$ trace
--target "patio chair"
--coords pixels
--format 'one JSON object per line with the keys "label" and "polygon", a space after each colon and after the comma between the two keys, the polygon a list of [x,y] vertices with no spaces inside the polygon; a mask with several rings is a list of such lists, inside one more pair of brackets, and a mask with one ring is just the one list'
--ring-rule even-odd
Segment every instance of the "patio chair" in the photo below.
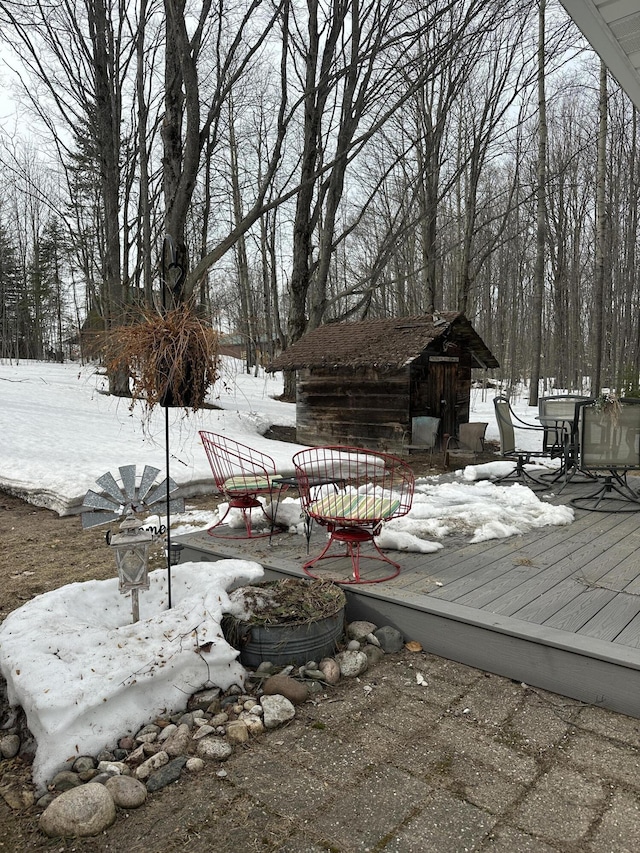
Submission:
{"label": "patio chair", "polygon": [[[199,434],[209,461],[217,489],[229,503],[222,517],[208,529],[209,535],[233,539],[258,538],[273,535],[273,521],[265,510],[264,504],[257,496],[266,496],[271,500],[274,488],[272,480],[277,474],[274,460],[269,456],[225,436],[200,430]],[[242,535],[234,536],[218,530],[232,509],[237,509],[241,512],[245,530]],[[251,511],[258,508],[269,524],[269,529],[258,533],[251,526]]]}
{"label": "patio chair", "polygon": [[[513,411],[508,396],[500,395],[494,399],[495,414],[500,437],[500,453],[503,457],[515,461],[515,468],[506,475],[495,479],[495,483],[510,483],[517,482],[526,485],[534,491],[547,490],[549,485],[535,478],[525,467],[534,459],[551,459],[556,455],[560,455],[561,451],[542,447],[544,442],[545,428],[541,426],[529,424],[517,416]],[[540,436],[541,450],[522,450],[517,447],[516,438],[516,430],[531,435],[536,434]]]}
{"label": "patio chair", "polygon": [[484,440],[488,423],[484,422],[470,422],[460,424],[457,435],[448,436],[444,451],[444,463],[446,468],[449,465],[450,457],[458,455],[465,456],[471,455],[475,460],[479,454],[484,451]]}
{"label": "patio chair", "polygon": [[[399,573],[400,565],[384,555],[374,540],[385,521],[407,514],[411,508],[415,482],[412,470],[403,460],[385,453],[344,446],[321,446],[300,451],[292,457],[299,486],[302,509],[308,518],[327,529],[329,536],[327,544],[320,554],[305,563],[302,569],[307,575],[344,584],[375,583],[391,579]],[[361,573],[361,565],[365,563],[369,566],[375,562],[387,564],[394,570],[364,578]],[[339,555],[328,553],[335,542],[345,546]],[[332,561],[328,564],[329,574],[321,573],[321,561]],[[362,553],[362,547],[370,542],[373,553]],[[333,483],[318,487],[318,483]]]}
{"label": "patio chair", "polygon": [[411,431],[411,435],[405,432],[403,436],[402,451],[403,455],[412,451],[429,451],[430,455],[430,464],[433,458],[433,452],[438,440],[438,433],[441,419],[436,417],[426,416],[417,416],[412,418]]}
{"label": "patio chair", "polygon": [[602,481],[600,487],[590,494],[573,498],[569,503],[576,508],[604,512],[640,512],[640,496],[628,482],[627,476],[630,471],[640,470],[640,399],[620,399],[620,406],[614,410],[604,409],[594,401],[582,407],[579,433],[578,456],[579,469]]}

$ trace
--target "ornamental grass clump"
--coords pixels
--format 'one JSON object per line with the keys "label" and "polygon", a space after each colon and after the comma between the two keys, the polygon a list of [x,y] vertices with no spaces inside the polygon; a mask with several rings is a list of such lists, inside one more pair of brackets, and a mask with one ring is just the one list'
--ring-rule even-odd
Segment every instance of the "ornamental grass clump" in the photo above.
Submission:
{"label": "ornamental grass clump", "polygon": [[148,311],[141,322],[118,327],[111,332],[108,339],[107,370],[112,371],[129,370],[132,381],[132,407],[137,400],[142,401],[149,411],[158,405],[196,410],[203,407],[208,389],[216,382],[219,374],[219,353],[217,333],[199,319],[186,304],[163,314]]}
{"label": "ornamental grass clump", "polygon": [[342,589],[329,581],[288,578],[283,580],[271,581],[240,588],[232,593],[231,597],[238,601],[242,600],[244,612],[242,618],[256,625],[293,624],[305,624],[332,616],[346,606],[346,596]]}

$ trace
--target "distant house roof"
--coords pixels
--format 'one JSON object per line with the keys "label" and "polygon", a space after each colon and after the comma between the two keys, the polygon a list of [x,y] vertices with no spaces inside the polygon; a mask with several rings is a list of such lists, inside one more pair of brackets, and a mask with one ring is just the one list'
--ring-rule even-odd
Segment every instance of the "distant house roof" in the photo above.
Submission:
{"label": "distant house roof", "polygon": [[451,340],[471,352],[475,367],[490,368],[500,367],[498,362],[463,314],[456,312],[441,312],[436,314],[369,320],[350,323],[334,323],[321,326],[308,333],[277,357],[266,369],[270,372],[307,368],[330,367],[348,367],[352,368],[370,366],[383,369],[398,369],[415,360],[438,339]]}

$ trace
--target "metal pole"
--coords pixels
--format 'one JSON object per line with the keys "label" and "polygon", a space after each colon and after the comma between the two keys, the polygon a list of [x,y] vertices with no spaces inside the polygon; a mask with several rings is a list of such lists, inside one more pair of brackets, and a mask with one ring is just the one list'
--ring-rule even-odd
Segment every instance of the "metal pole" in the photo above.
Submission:
{"label": "metal pole", "polygon": [[[170,460],[169,437],[169,408],[166,402],[164,406],[165,416],[165,448],[166,480],[166,556],[167,576],[168,608],[172,609],[171,568],[171,543],[170,520]],[[176,254],[174,241],[169,235],[165,235],[162,248],[161,271],[162,309],[165,314],[167,309],[167,272],[176,266]]]}

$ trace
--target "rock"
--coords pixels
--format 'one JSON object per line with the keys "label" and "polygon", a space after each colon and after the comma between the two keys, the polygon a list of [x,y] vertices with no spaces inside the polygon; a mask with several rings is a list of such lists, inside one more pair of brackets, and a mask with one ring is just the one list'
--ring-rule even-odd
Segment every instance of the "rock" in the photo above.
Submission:
{"label": "rock", "polygon": [[368,659],[366,654],[361,651],[346,651],[336,654],[336,660],[340,669],[341,677],[350,678],[356,677],[366,671],[368,667]]}
{"label": "rock", "polygon": [[233,744],[242,744],[248,742],[249,738],[249,730],[247,724],[242,720],[235,720],[237,721],[232,721],[227,725],[226,735],[229,741]]}
{"label": "rock", "polygon": [[340,668],[337,662],[332,658],[325,658],[319,662],[319,669],[323,674],[326,682],[331,685],[337,684],[340,678]]}
{"label": "rock", "polygon": [[191,733],[190,728],[187,724],[181,723],[176,730],[163,744],[163,750],[171,758],[187,753],[191,739]]}
{"label": "rock", "polygon": [[353,639],[348,642],[346,649],[349,651],[359,651],[361,647],[361,641]]}
{"label": "rock", "polygon": [[80,756],[73,762],[72,769],[75,773],[82,774],[95,769],[97,765],[96,760],[91,756]]}
{"label": "rock", "polygon": [[187,705],[188,711],[201,710],[206,712],[211,704],[217,702],[219,703],[221,694],[220,688],[216,688],[206,689],[192,695],[189,699]]}
{"label": "rock", "polygon": [[113,798],[104,785],[89,783],[61,794],[48,806],[41,816],[39,822],[39,829],[49,837],[86,837],[99,835],[116,820],[116,808]]}
{"label": "rock", "polygon": [[371,667],[378,663],[384,656],[384,652],[379,645],[366,644],[362,650],[367,657],[369,667]]}
{"label": "rock", "polygon": [[349,623],[347,629],[347,636],[351,639],[360,641],[365,639],[368,634],[375,632],[377,627],[375,624],[368,621],[361,620]]}
{"label": "rock", "polygon": [[135,737],[136,742],[140,743],[143,742],[152,742],[156,740],[162,729],[157,724],[148,724],[139,730]]}
{"label": "rock", "polygon": [[209,722],[210,725],[215,728],[219,726],[227,723],[229,719],[229,714],[223,711],[213,716]]}
{"label": "rock", "polygon": [[134,739],[130,736],[125,736],[120,738],[118,742],[118,747],[125,750],[129,751],[133,749],[135,745]]}
{"label": "rock", "polygon": [[155,792],[178,780],[182,770],[187,760],[187,756],[180,756],[171,761],[152,774],[146,782],[146,787],[148,792]]}
{"label": "rock", "polygon": [[211,734],[214,733],[215,729],[212,725],[205,724],[199,727],[198,731],[193,734],[193,739],[198,740]]}
{"label": "rock", "polygon": [[0,756],[4,759],[10,759],[15,757],[18,753],[20,749],[20,737],[16,734],[10,734],[3,736],[0,740]]}
{"label": "rock", "polygon": [[186,770],[190,772],[199,772],[203,770],[205,765],[203,760],[198,757],[194,756],[188,758],[185,764]]}
{"label": "rock", "polygon": [[135,773],[135,778],[146,781],[153,772],[169,762],[169,756],[166,751],[160,751],[149,758],[136,768]]}
{"label": "rock", "polygon": [[205,738],[198,742],[197,751],[197,755],[204,759],[221,761],[225,760],[231,756],[233,752],[231,745],[225,741],[219,738],[211,736],[212,737]]}
{"label": "rock", "polygon": [[[264,723],[260,717],[250,712],[244,712],[244,716],[241,718],[251,736],[256,736],[263,733],[265,729]],[[262,713],[262,708],[260,708],[260,709]]]}
{"label": "rock", "polygon": [[147,789],[142,782],[129,776],[114,776],[106,781],[105,786],[111,795],[116,805],[121,808],[137,808],[144,804],[147,797]]}
{"label": "rock", "polygon": [[34,803],[35,799],[33,793],[14,784],[0,785],[0,796],[11,809],[15,811],[21,811],[30,807]]}
{"label": "rock", "polygon": [[163,728],[161,732],[158,737],[158,741],[162,743],[167,740],[172,736],[178,731],[178,725],[171,723]]}
{"label": "rock", "polygon": [[106,773],[110,775],[130,775],[130,769],[126,763],[113,761],[100,761],[98,764],[97,769],[99,773]]}
{"label": "rock", "polygon": [[295,708],[291,701],[282,695],[277,694],[275,695],[263,695],[260,700],[263,710],[263,721],[266,729],[274,729],[295,717]]}
{"label": "rock", "polygon": [[63,792],[79,786],[83,783],[76,772],[65,770],[56,774],[51,781],[51,783],[57,791]]}
{"label": "rock", "polygon": [[374,635],[378,640],[384,652],[390,654],[399,652],[404,647],[404,639],[401,633],[396,629],[388,625],[380,628],[374,631]]}
{"label": "rock", "polygon": [[308,699],[309,691],[306,685],[287,676],[279,675],[275,675],[266,679],[263,686],[263,693],[266,695],[274,695],[278,694],[285,697],[293,704],[302,704]]}

